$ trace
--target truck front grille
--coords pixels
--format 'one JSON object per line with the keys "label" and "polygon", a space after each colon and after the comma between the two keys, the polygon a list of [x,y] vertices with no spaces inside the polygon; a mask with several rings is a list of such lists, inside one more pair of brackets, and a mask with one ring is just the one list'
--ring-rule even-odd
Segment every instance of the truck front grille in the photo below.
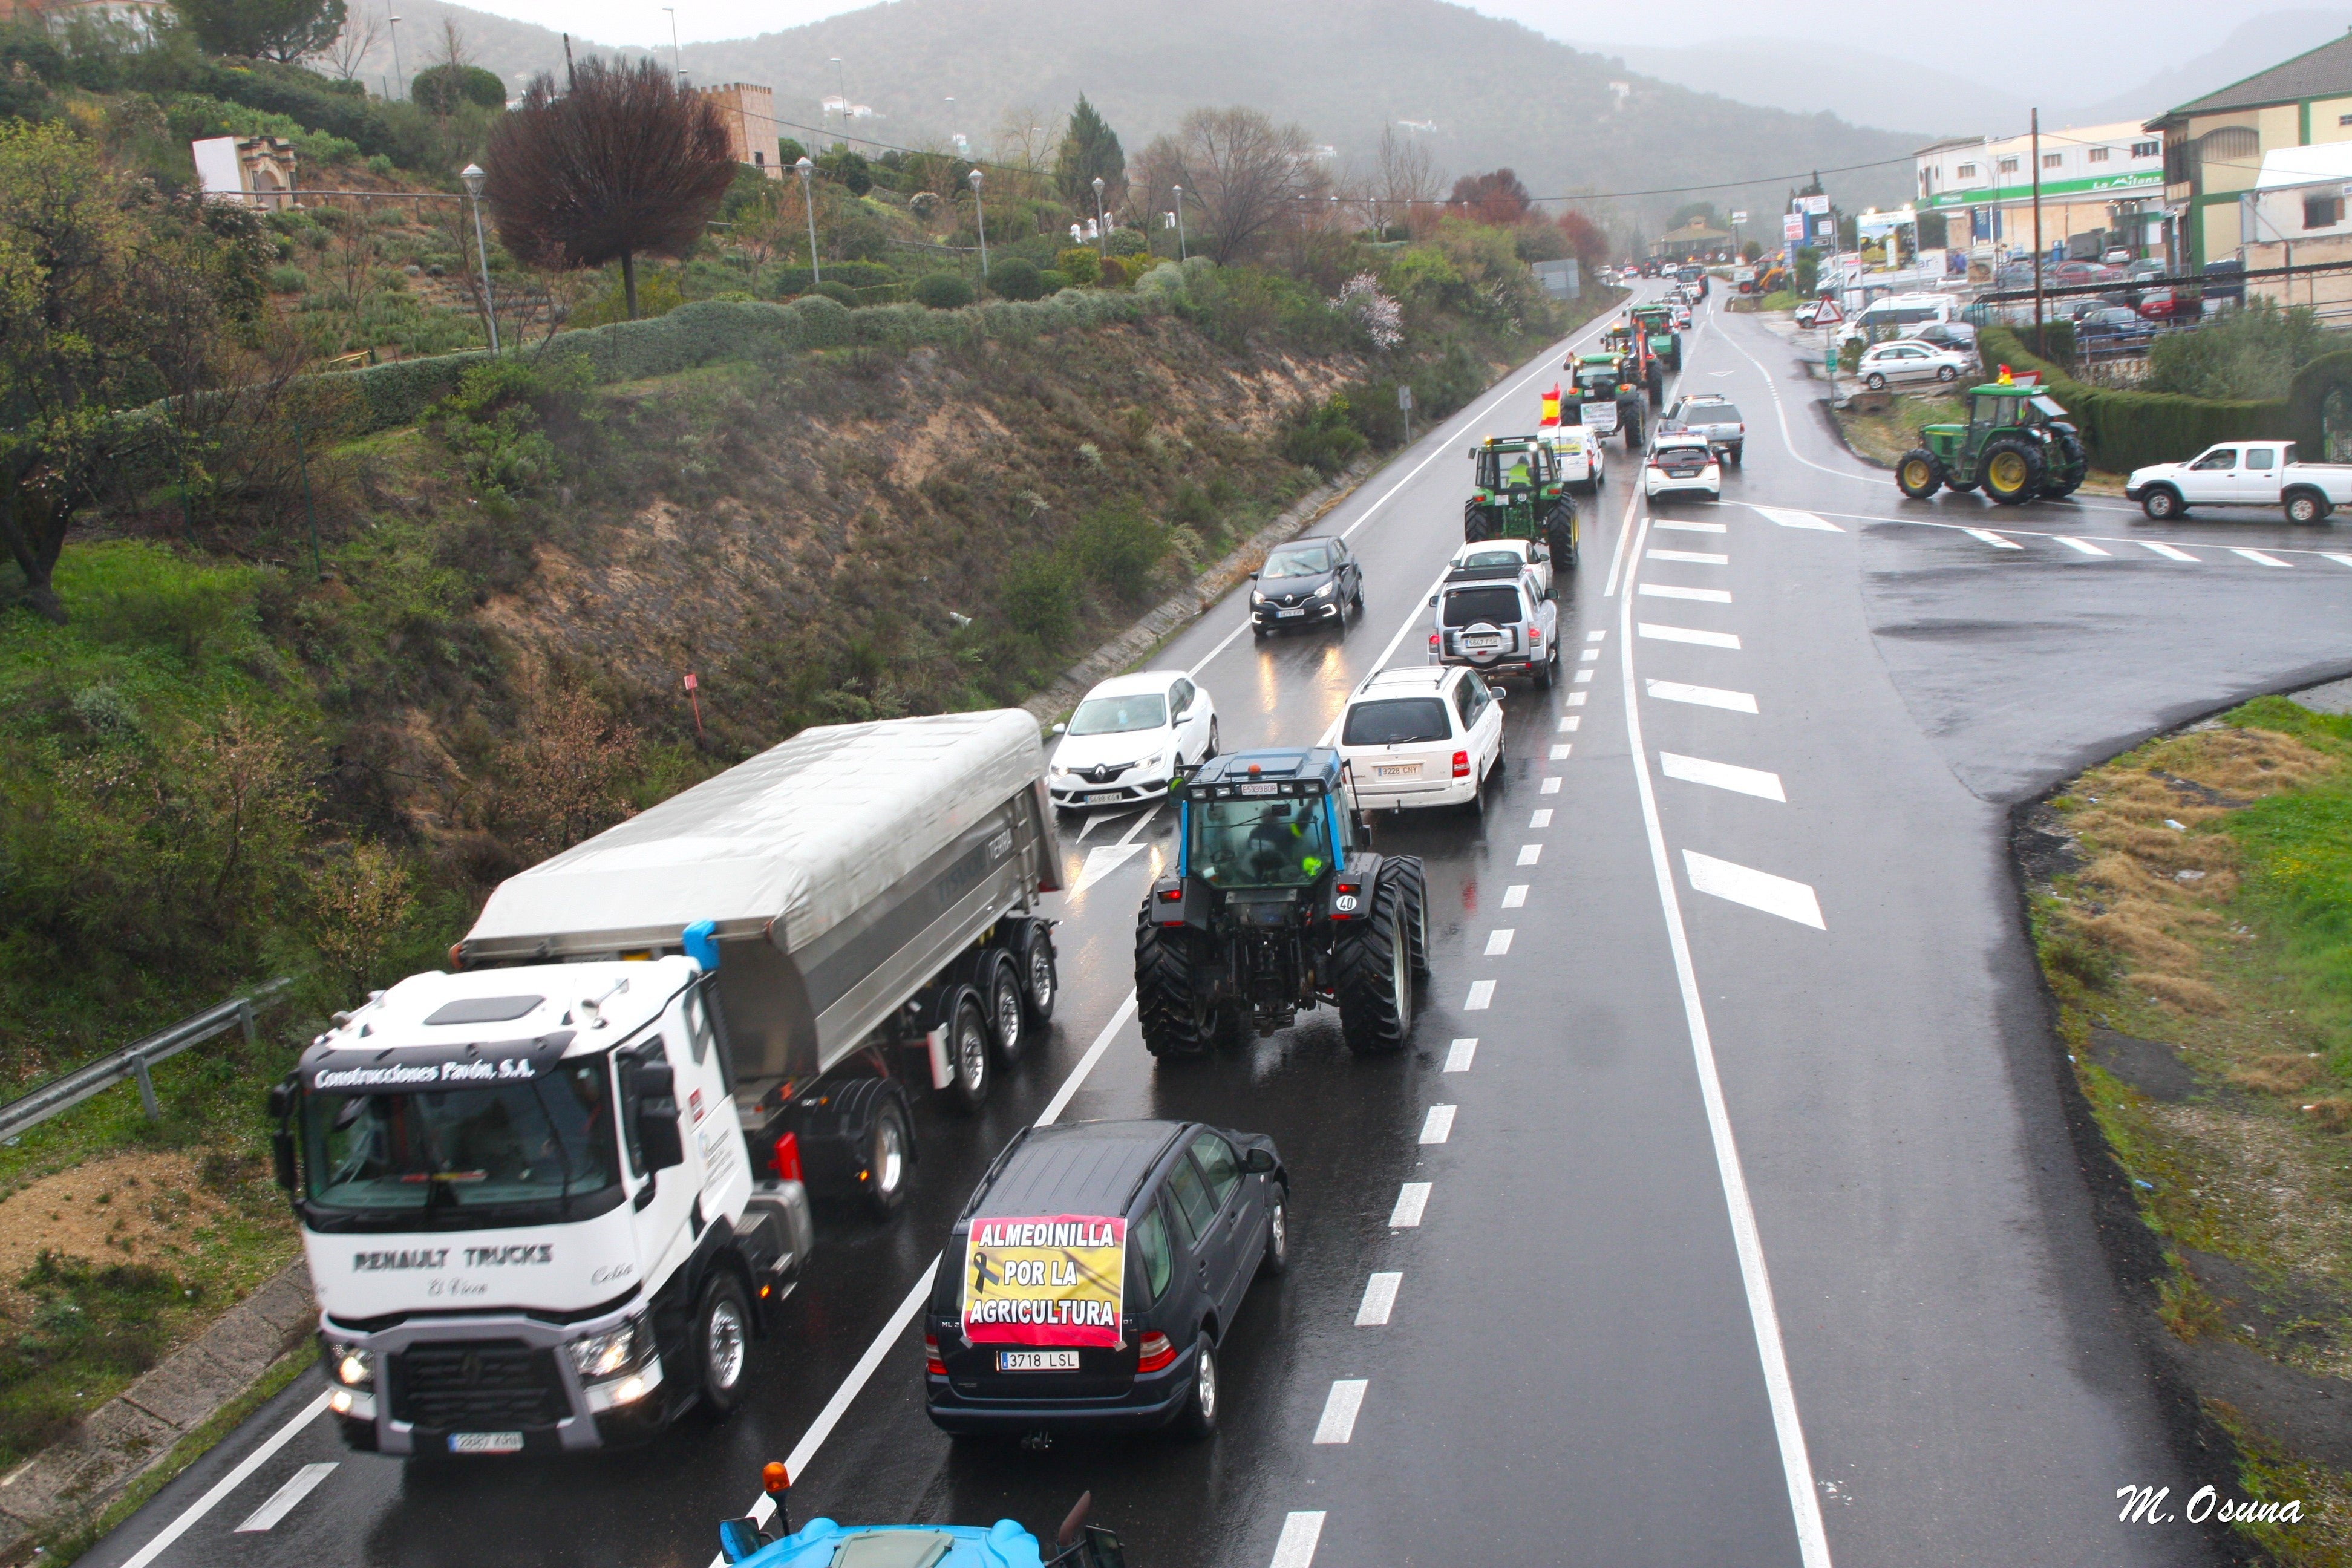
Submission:
{"label": "truck front grille", "polygon": [[414,1345],[390,1361],[391,1406],[393,1418],[436,1431],[550,1427],[570,1412],[552,1352],[515,1341],[431,1342]]}

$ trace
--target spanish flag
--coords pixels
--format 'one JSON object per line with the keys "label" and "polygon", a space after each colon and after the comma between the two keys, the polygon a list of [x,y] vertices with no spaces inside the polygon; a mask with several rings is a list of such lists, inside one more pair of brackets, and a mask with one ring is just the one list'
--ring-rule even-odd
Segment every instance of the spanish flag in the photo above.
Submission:
{"label": "spanish flag", "polygon": [[1561,393],[1559,385],[1556,384],[1542,395],[1540,426],[1553,426],[1560,424]]}

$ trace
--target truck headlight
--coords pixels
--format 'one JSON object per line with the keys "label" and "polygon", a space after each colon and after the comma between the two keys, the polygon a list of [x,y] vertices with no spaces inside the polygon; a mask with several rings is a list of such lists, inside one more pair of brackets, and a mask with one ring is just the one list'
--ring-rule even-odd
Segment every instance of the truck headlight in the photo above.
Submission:
{"label": "truck headlight", "polygon": [[593,1381],[614,1376],[641,1363],[651,1354],[655,1345],[648,1319],[641,1313],[615,1328],[573,1341],[568,1346],[575,1369],[583,1380]]}
{"label": "truck headlight", "polygon": [[374,1352],[365,1347],[331,1343],[329,1350],[329,1368],[331,1374],[339,1384],[350,1388],[368,1388],[373,1386],[374,1375]]}

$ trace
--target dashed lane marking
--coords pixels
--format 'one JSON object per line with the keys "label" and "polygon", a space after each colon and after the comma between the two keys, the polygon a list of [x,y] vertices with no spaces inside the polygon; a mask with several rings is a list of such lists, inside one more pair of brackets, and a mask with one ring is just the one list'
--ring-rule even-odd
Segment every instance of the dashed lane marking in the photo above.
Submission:
{"label": "dashed lane marking", "polygon": [[1581,691],[1572,691],[1568,695],[1567,701],[1570,706],[1582,706],[1586,704],[1589,694]]}
{"label": "dashed lane marking", "polygon": [[1549,760],[1559,761],[1569,758],[1572,750],[1572,743],[1562,743],[1550,746]]}
{"label": "dashed lane marking", "polygon": [[1546,828],[1552,825],[1553,811],[1549,808],[1538,808],[1532,811],[1529,825],[1531,828]]}
{"label": "dashed lane marking", "polygon": [[1660,549],[1649,549],[1644,552],[1646,560],[1716,565],[1728,565],[1728,555],[1721,553]]}
{"label": "dashed lane marking", "polygon": [[1769,521],[1785,528],[1844,532],[1841,527],[1811,512],[1756,506],[1754,510]]}
{"label": "dashed lane marking", "polygon": [[1637,633],[1641,637],[1735,650],[1741,648],[1740,639],[1735,635],[1650,623],[1637,623]]}
{"label": "dashed lane marking", "polygon": [[1590,683],[1593,678],[1593,671],[1589,668],[1580,668],[1576,673],[1574,679],[1575,682],[1580,684]]}
{"label": "dashed lane marking", "polygon": [[1596,662],[1600,656],[1598,648],[1588,647],[1580,651],[1579,658],[1580,662]]}
{"label": "dashed lane marking", "polygon": [[2200,558],[2171,545],[2158,542],[2143,540],[2136,542],[2144,548],[2163,558],[2173,561],[2192,563],[2203,563]]}
{"label": "dashed lane marking", "polygon": [[1317,1445],[1343,1445],[1349,1443],[1368,1387],[1368,1379],[1349,1379],[1333,1382],[1313,1439]]}
{"label": "dashed lane marking", "polygon": [[1966,527],[1961,531],[1985,543],[2000,549],[2021,550],[2022,546],[1989,530],[1977,527]]}
{"label": "dashed lane marking", "polygon": [[1560,793],[1562,780],[1559,775],[1547,776],[1542,782],[1539,793],[1546,795],[1555,795]]}
{"label": "dashed lane marking", "polygon": [[1479,1041],[1477,1037],[1458,1037],[1452,1040],[1443,1068],[1447,1073],[1467,1072],[1471,1068]]}
{"label": "dashed lane marking", "polygon": [[1464,1005],[1464,1010],[1486,1010],[1489,1008],[1496,984],[1491,978],[1474,982],[1471,985]]}
{"label": "dashed lane marking", "polygon": [[1820,930],[1826,930],[1813,889],[1810,885],[1685,849],[1684,856],[1688,880],[1694,891],[1716,897]]}
{"label": "dashed lane marking", "polygon": [[1752,694],[1722,689],[1649,679],[1644,680],[1648,695],[1654,699],[1717,708],[1753,715],[1759,712],[1756,699]]}
{"label": "dashed lane marking", "polygon": [[1691,757],[1661,751],[1661,770],[1667,777],[1784,803],[1786,799],[1778,773]]}
{"label": "dashed lane marking", "polygon": [[1581,717],[1578,715],[1567,715],[1559,719],[1557,728],[1558,732],[1575,732],[1580,726]]}
{"label": "dashed lane marking", "polygon": [[1286,1516],[1269,1568],[1311,1568],[1320,1533],[1326,1516],[1323,1510],[1290,1511]]}
{"label": "dashed lane marking", "polygon": [[1515,933],[1515,928],[1497,928],[1490,931],[1484,952],[1484,956],[1500,956],[1509,953]]}
{"label": "dashed lane marking", "polygon": [[1604,641],[1607,635],[1605,629],[1588,630],[1585,639],[1588,643],[1599,643]]}
{"label": "dashed lane marking", "polygon": [[1402,1272],[1389,1271],[1370,1274],[1355,1321],[1356,1326],[1383,1326],[1389,1323],[1402,1277]]}
{"label": "dashed lane marking", "polygon": [[236,1527],[234,1533],[261,1532],[269,1531],[298,1505],[320,1483],[340,1466],[336,1462],[318,1462],[304,1465],[263,1504]]}
{"label": "dashed lane marking", "polygon": [[1511,884],[1507,887],[1501,907],[1505,909],[1514,909],[1525,907],[1529,888],[1529,884]]}
{"label": "dashed lane marking", "polygon": [[1654,584],[1644,582],[1638,584],[1638,594],[1644,596],[1720,604],[1732,603],[1732,595],[1727,590]]}
{"label": "dashed lane marking", "polygon": [[1448,1142],[1457,1109],[1454,1104],[1437,1104],[1432,1106],[1427,1113],[1418,1142],[1423,1145],[1439,1145]]}
{"label": "dashed lane marking", "polygon": [[2058,542],[2084,555],[2097,557],[2110,557],[2112,552],[2085,540],[2073,536],[2053,535]]}
{"label": "dashed lane marking", "polygon": [[1541,844],[1527,844],[1519,847],[1516,864],[1519,866],[1532,866],[1538,863],[1542,847]]}
{"label": "dashed lane marking", "polygon": [[1654,530],[1721,534],[1727,533],[1727,525],[1717,522],[1689,521],[1672,521],[1654,519],[1651,524]]}
{"label": "dashed lane marking", "polygon": [[2231,552],[2251,562],[2264,566],[2285,569],[2290,568],[2290,563],[2273,555],[2253,549],[2231,547]]}
{"label": "dashed lane marking", "polygon": [[1421,1225],[1433,1184],[1426,1182],[1402,1183],[1400,1193],[1388,1223],[1391,1229],[1412,1228]]}
{"label": "dashed lane marking", "polygon": [[271,1459],[290,1440],[326,1409],[329,1394],[322,1390],[194,1504],[153,1537],[124,1563],[124,1568],[147,1568],[184,1533]]}

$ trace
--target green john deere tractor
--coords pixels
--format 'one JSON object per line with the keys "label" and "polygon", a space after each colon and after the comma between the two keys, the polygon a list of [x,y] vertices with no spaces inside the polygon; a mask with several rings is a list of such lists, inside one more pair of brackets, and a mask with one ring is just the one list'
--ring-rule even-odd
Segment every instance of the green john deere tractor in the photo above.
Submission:
{"label": "green john deere tractor", "polygon": [[1577,410],[1576,418],[1601,437],[1613,431],[1622,436],[1627,451],[1639,450],[1643,441],[1643,392],[1624,355],[1615,352],[1575,356],[1565,365],[1573,374],[1567,408]]}
{"label": "green john deere tractor", "polygon": [[1561,478],[1555,453],[1536,437],[1488,437],[1468,453],[1475,464],[1475,493],[1464,503],[1464,535],[1466,542],[1520,538],[1546,545],[1556,574],[1577,566],[1580,528],[1574,503]]}
{"label": "green john deere tractor", "polygon": [[1678,374],[1682,368],[1680,335],[1675,327],[1673,308],[1669,304],[1658,302],[1634,306],[1632,314],[1646,337],[1649,353],[1668,370]]}
{"label": "green john deere tractor", "polygon": [[1941,487],[1966,493],[1979,487],[1994,501],[2016,506],[2037,499],[2056,500],[2072,493],[2085,478],[2087,464],[2084,445],[2064,410],[2038,385],[2015,383],[2005,374],[2001,380],[1970,389],[1968,424],[1931,425],[1921,429],[1922,445],[1905,454],[1895,466],[1898,487],[1911,499],[1927,499]]}

